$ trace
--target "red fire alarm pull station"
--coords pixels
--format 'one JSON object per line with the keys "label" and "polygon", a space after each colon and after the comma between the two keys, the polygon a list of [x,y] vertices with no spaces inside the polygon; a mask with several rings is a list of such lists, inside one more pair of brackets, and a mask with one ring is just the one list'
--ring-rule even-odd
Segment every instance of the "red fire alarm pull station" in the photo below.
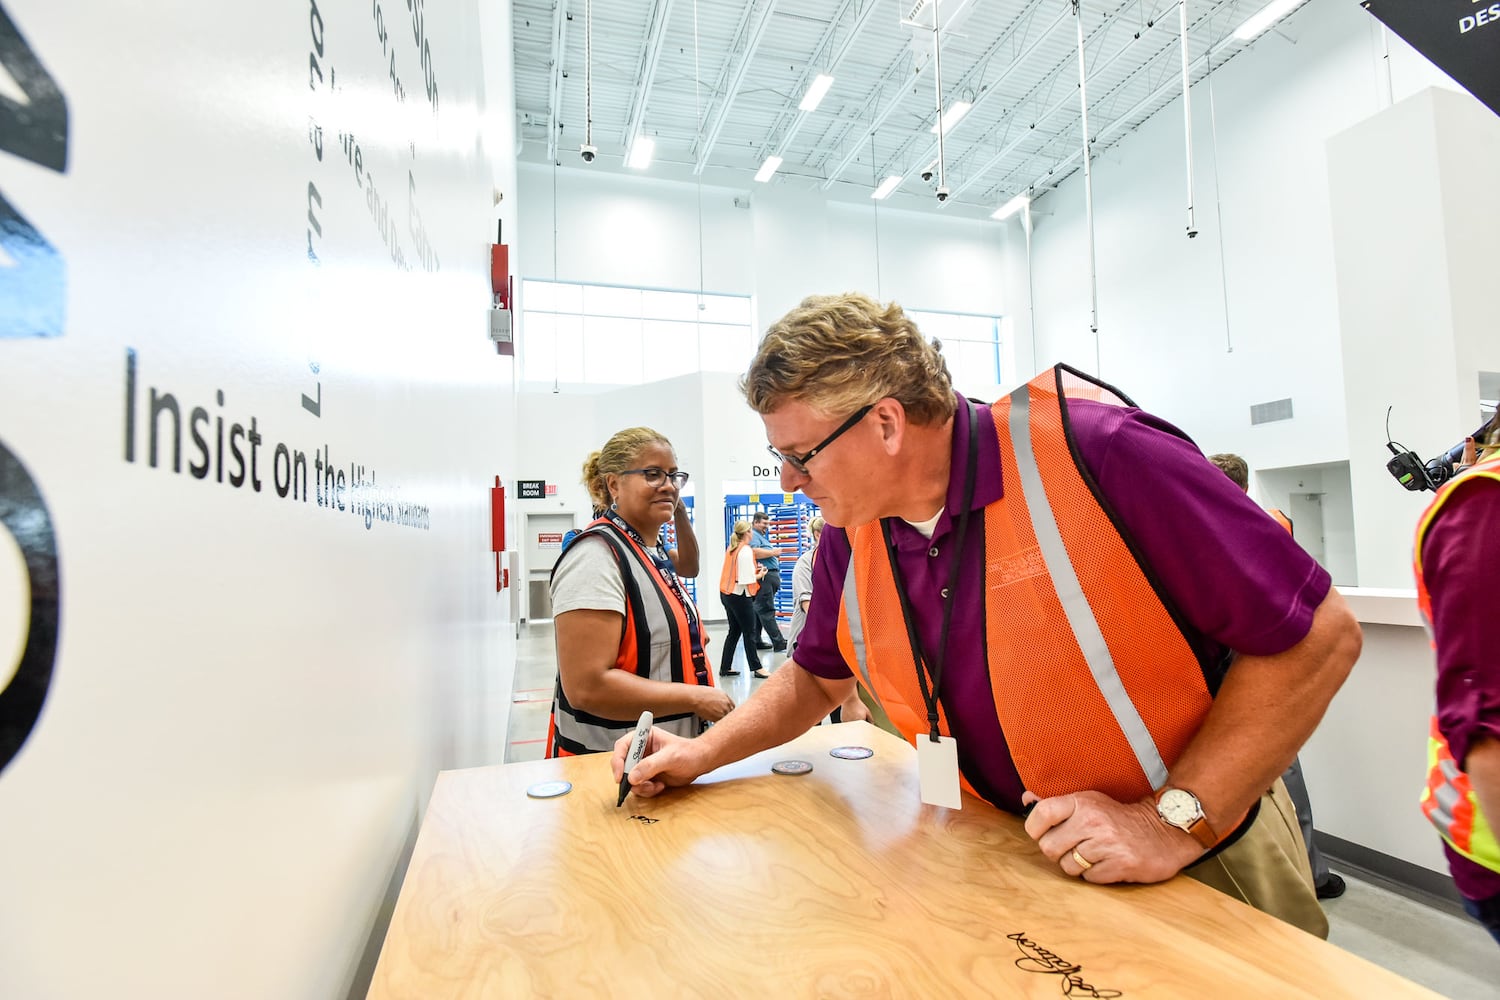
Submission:
{"label": "red fire alarm pull station", "polygon": [[490,261],[493,302],[489,318],[489,337],[496,345],[497,353],[514,357],[513,310],[513,280],[509,271],[509,247],[503,243],[501,225],[497,222],[497,242],[490,246]]}
{"label": "red fire alarm pull station", "polygon": [[495,478],[495,486],[491,489],[492,539],[492,551],[495,557],[497,593],[502,591],[508,582],[505,578],[509,575],[501,568],[501,555],[505,550],[505,491],[498,474]]}

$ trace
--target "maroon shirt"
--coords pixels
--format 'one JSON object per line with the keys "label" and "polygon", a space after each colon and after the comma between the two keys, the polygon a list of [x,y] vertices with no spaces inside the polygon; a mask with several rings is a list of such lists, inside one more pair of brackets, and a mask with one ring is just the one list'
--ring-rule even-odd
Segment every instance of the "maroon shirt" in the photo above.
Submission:
{"label": "maroon shirt", "polygon": [[[1135,542],[1144,566],[1188,627],[1189,641],[1207,662],[1220,663],[1229,649],[1260,656],[1281,653],[1298,643],[1309,631],[1314,611],[1330,590],[1330,577],[1286,532],[1202,455],[1193,443],[1168,423],[1139,410],[1087,401],[1068,401],[1068,412],[1077,449],[1106,503]],[[997,717],[985,653],[982,569],[983,507],[1003,497],[997,433],[989,405],[977,407],[978,471],[939,697],[957,742],[961,771],[979,793],[997,806],[1018,813],[1023,788]],[[930,541],[899,519],[892,526],[893,543],[925,651],[936,650],[941,630],[943,602],[962,499],[969,432],[962,399],[954,424],[950,481],[946,505]],[[799,665],[824,678],[846,678],[852,673],[836,643],[837,617],[851,549],[845,531],[829,528],[821,539],[808,617],[794,659]]]}
{"label": "maroon shirt", "polygon": [[[1500,482],[1477,476],[1450,497],[1424,536],[1422,548],[1423,580],[1430,596],[1437,665],[1436,699],[1439,728],[1447,738],[1456,761],[1464,762],[1475,739],[1483,734],[1500,740],[1500,651],[1494,626],[1496,599],[1500,592]],[[1500,874],[1465,858],[1443,841],[1456,887],[1466,898],[1483,901],[1500,893]],[[1500,817],[1487,817],[1494,828]]]}

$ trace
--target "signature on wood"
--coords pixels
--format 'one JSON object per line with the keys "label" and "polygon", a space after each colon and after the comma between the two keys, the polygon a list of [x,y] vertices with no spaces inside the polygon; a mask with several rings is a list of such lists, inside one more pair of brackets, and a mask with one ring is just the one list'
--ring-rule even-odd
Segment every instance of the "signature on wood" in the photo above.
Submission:
{"label": "signature on wood", "polygon": [[642,815],[631,815],[630,819],[639,821],[644,824],[649,825],[659,822],[659,820]]}
{"label": "signature on wood", "polygon": [[1062,981],[1063,995],[1100,998],[1116,998],[1124,995],[1122,991],[1096,986],[1087,982],[1082,975],[1082,966],[1068,961],[1027,937],[1024,931],[1007,935],[1018,947],[1022,957],[1015,960],[1016,967],[1026,972],[1060,976]]}

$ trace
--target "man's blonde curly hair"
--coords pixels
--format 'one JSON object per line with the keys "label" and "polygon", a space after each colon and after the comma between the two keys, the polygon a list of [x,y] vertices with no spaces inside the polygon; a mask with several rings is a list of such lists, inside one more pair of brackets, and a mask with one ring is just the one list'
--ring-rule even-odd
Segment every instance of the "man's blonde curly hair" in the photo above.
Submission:
{"label": "man's blonde curly hair", "polygon": [[858,292],[807,298],[768,329],[740,386],[751,407],[760,414],[770,413],[789,400],[797,400],[828,416],[843,416],[888,396],[902,403],[909,420],[918,425],[940,424],[954,415],[956,404],[952,382],[938,341],[925,339],[898,303],[883,305]]}

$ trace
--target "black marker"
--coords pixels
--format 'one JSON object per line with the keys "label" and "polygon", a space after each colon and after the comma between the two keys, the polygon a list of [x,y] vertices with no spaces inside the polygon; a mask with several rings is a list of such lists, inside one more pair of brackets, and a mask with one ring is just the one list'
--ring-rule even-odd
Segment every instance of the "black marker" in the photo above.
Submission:
{"label": "black marker", "polygon": [[653,717],[651,711],[644,711],[640,715],[634,736],[627,755],[621,777],[617,809],[622,805],[630,790],[629,775],[634,766],[638,764],[643,755],[653,723]]}

